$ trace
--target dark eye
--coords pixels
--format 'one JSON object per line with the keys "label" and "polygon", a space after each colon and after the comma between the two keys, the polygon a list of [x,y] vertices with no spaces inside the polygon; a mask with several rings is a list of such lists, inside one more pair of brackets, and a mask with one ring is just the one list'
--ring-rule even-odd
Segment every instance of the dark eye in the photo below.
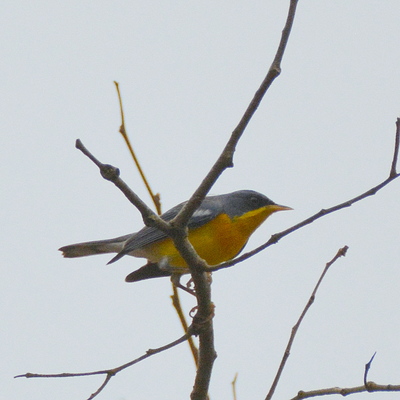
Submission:
{"label": "dark eye", "polygon": [[258,198],[254,196],[253,195],[250,199],[250,203],[254,206],[260,205],[259,204],[260,202]]}

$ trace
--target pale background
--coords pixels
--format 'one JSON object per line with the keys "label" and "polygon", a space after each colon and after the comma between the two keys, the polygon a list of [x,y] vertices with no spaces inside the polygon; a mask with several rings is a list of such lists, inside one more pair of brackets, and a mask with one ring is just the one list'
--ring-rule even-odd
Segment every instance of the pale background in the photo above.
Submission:
{"label": "pale background", "polygon": [[[13,379],[14,375],[30,372],[76,372],[115,367],[179,337],[183,333],[169,299],[171,289],[168,278],[126,285],[125,275],[143,264],[142,260],[127,258],[107,267],[108,256],[71,260],[62,258],[57,248],[73,242],[111,237],[135,231],[143,225],[139,214],[113,185],[101,179],[95,166],[73,147],[77,137],[101,160],[119,166],[122,176],[143,199],[150,201],[118,133],[120,118],[113,80],[120,82],[131,139],[154,190],[161,193],[164,210],[189,197],[218,156],[273,59],[290,1],[67,1],[17,1],[4,1],[0,18],[1,72],[1,263],[0,400],[86,399],[102,381],[101,377],[65,379]],[[399,205],[400,181],[396,181],[373,197],[325,218],[283,239],[279,244],[237,267],[214,274],[213,297],[216,306],[215,339],[218,353],[210,389],[211,399],[231,399],[231,381],[238,371],[238,400],[265,398],[290,333],[325,263],[344,245],[349,245],[348,255],[336,263],[324,281],[316,301],[302,325],[275,397],[283,400],[295,396],[298,390],[361,385],[365,363],[378,351],[368,378],[381,383],[400,384]],[[400,115],[400,1],[301,0],[280,78],[275,82],[247,130],[235,156],[235,168],[226,171],[211,192],[217,194],[245,188],[261,191],[277,202],[293,207],[295,211],[276,214],[254,234],[247,250],[266,241],[272,233],[283,230],[322,209],[352,198],[386,178],[391,162],[396,118]],[[186,343],[128,369],[114,378],[98,399],[188,399],[195,371]],[[350,398],[396,399],[399,394],[362,394]],[[186,312],[194,305],[192,297],[182,294]]]}

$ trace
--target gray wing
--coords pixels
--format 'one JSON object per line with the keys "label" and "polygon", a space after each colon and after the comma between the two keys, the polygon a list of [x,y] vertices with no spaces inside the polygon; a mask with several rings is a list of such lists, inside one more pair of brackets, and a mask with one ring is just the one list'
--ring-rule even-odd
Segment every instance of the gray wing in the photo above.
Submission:
{"label": "gray wing", "polygon": [[[164,232],[152,227],[144,227],[135,235],[134,235],[126,242],[124,247],[108,264],[115,262],[123,256],[136,250],[165,239],[168,237]],[[188,224],[188,228],[191,229],[199,227],[205,224],[213,219],[223,211],[222,205],[220,201],[218,201],[217,196],[213,197],[209,197],[205,198],[201,205],[194,213],[190,219]],[[174,207],[162,215],[161,218],[166,221],[172,220],[187,202],[184,202]]]}

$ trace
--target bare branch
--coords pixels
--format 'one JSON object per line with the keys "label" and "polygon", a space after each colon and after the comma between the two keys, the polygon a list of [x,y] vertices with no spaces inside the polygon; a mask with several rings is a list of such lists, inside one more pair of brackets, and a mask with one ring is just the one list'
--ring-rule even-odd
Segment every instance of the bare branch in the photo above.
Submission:
{"label": "bare branch", "polygon": [[[186,205],[170,223],[162,223],[151,211],[127,186],[119,177],[119,171],[112,167],[103,165],[85,152],[82,143],[77,140],[77,146],[96,163],[105,179],[112,181],[141,212],[146,225],[155,226],[167,233],[172,239],[176,247],[188,265],[190,269],[195,287],[198,305],[197,320],[201,322],[200,336],[199,363],[194,388],[191,396],[192,400],[202,399],[206,398],[210,379],[213,362],[216,356],[214,346],[212,322],[213,308],[211,301],[211,291],[207,276],[204,271],[207,266],[204,261],[200,259],[187,239],[186,227],[187,223],[212,186],[225,169],[233,165],[233,155],[237,144],[249,122],[257,109],[269,87],[281,71],[281,63],[293,24],[297,4],[298,0],[291,0],[288,15],[275,58],[264,80],[254,96],[238,125],[233,132],[228,142],[220,156],[212,168]],[[121,133],[125,135],[124,118],[120,96],[120,101],[122,122]],[[113,170],[113,174],[103,173],[104,169]]]}
{"label": "bare branch", "polygon": [[120,132],[125,142],[132,157],[140,175],[153,202],[159,215],[161,214],[161,209],[160,194],[154,194],[146,177],[137,157],[134,151],[128,136],[125,124],[125,120],[122,99],[120,91],[118,82],[114,81],[116,88],[118,96],[121,116],[121,124],[119,132]]}
{"label": "bare branch", "polygon": [[77,377],[99,375],[106,375],[105,379],[101,386],[87,399],[90,400],[97,396],[104,388],[108,384],[112,377],[121,371],[150,357],[156,354],[160,353],[178,345],[179,344],[185,342],[194,332],[190,327],[188,333],[184,335],[180,338],[168,344],[158,348],[154,349],[150,349],[143,355],[129,362],[117,367],[111,369],[94,371],[91,372],[75,373],[43,374],[29,373],[24,374],[15,376],[14,378],[18,378],[22,377],[29,378],[56,378]]}
{"label": "bare branch", "polygon": [[367,379],[369,370],[376,354],[376,352],[375,352],[368,363],[365,365],[364,380],[364,384],[367,390],[369,391]]}
{"label": "bare branch", "polygon": [[[174,294],[169,297],[171,297],[172,303],[177,313],[179,319],[183,328],[184,332],[188,332],[189,327],[188,327],[185,316],[182,309],[180,300],[178,290],[176,285],[172,284],[173,293]],[[191,335],[188,339],[188,343],[195,363],[196,369],[198,366],[198,350],[195,344],[192,336]]]}
{"label": "bare branch", "polygon": [[236,386],[238,375],[238,373],[236,373],[232,382],[231,381],[232,386],[233,398],[233,400],[237,400]]}
{"label": "bare branch", "polygon": [[103,178],[112,182],[120,189],[127,198],[141,213],[144,223],[149,226],[154,226],[163,231],[169,231],[169,225],[154,213],[129,187],[120,177],[120,173],[119,169],[111,165],[101,163],[83,144],[80,139],[77,139],[75,147],[78,149],[92,161],[97,165]]}
{"label": "bare branch", "polygon": [[394,180],[398,178],[400,174],[396,172],[396,166],[400,143],[400,119],[397,119],[396,126],[397,126],[394,153],[389,175],[385,180],[363,193],[355,197],[344,202],[326,209],[321,209],[320,211],[295,225],[283,231],[272,235],[268,241],[262,245],[230,261],[215,266],[209,267],[209,271],[211,272],[230,267],[244,261],[258,253],[275,244],[281,239],[299,229],[304,227],[329,214],[351,206],[352,205],[370,196],[374,195]]}
{"label": "bare branch", "polygon": [[258,89],[238,124],[232,133],[230,138],[221,154],[209,172],[194,193],[187,204],[175,218],[175,223],[180,226],[185,225],[195,210],[215,183],[224,170],[233,166],[233,156],[237,145],[248,124],[258,108],[264,96],[276,77],[280,75],[281,71],[281,64],[293,25],[298,0],[291,0],[287,17],[276,54],[265,78]]}
{"label": "bare branch", "polygon": [[[121,123],[119,131],[123,138],[139,173],[156,209],[158,215],[162,214],[161,202],[159,193],[154,194],[146,177],[138,159],[134,151],[126,129],[124,112],[122,98],[118,82],[114,81],[116,88],[119,102],[121,118]],[[185,333],[188,333],[188,325],[180,303],[179,293],[174,283],[172,283],[173,296],[171,296],[173,304]],[[189,346],[195,362],[196,368],[198,365],[198,350],[194,342],[193,337],[189,337],[188,340]]]}
{"label": "bare branch", "polygon": [[398,175],[396,170],[398,158],[399,149],[400,141],[400,119],[399,117],[396,121],[396,133],[395,140],[394,153],[389,177],[395,177]]}
{"label": "bare branch", "polygon": [[139,209],[146,225],[153,226],[169,235],[173,241],[175,246],[190,268],[194,284],[197,301],[197,312],[195,316],[191,327],[193,334],[199,334],[199,362],[197,370],[194,388],[192,392],[192,400],[206,399],[212,368],[213,362],[217,356],[214,347],[214,343],[212,319],[214,314],[214,308],[211,302],[211,289],[207,274],[204,272],[207,268],[207,264],[198,256],[193,247],[187,238],[187,231],[186,227],[174,226],[173,221],[169,222],[164,221],[149,209],[146,205],[128,186],[119,176],[119,169],[110,165],[104,164],[95,158],[79,139],[76,141],[76,147],[92,160],[99,168],[103,178],[112,182],[121,190],[131,203]]}
{"label": "bare branch", "polygon": [[300,325],[306,314],[313,303],[318,289],[322,281],[331,265],[339,258],[346,255],[347,249],[348,251],[348,246],[344,246],[343,248],[340,248],[332,260],[327,263],[312,293],[307,303],[298,320],[294,326],[293,326],[291,334],[282,359],[276,375],[269,391],[265,399],[270,400],[272,397],[279,381],[287,360],[290,354],[291,348]]}
{"label": "bare branch", "polygon": [[[348,388],[344,388],[336,387],[316,390],[308,391],[299,391],[297,395],[290,400],[300,400],[314,397],[330,395],[338,395],[345,396],[358,393],[367,392],[365,385],[360,386]],[[400,385],[387,385],[377,384],[373,382],[368,382],[369,392],[396,392],[400,391]]]}
{"label": "bare branch", "polygon": [[[227,144],[216,162],[188,202],[177,215],[171,223],[176,226],[185,226],[196,209],[200,206],[201,202],[224,170],[233,166],[233,156],[236,146],[247,126],[257,109],[269,87],[282,70],[280,66],[293,24],[298,0],[291,0],[287,18],[275,58],[265,78],[260,87],[255,94],[239,123],[233,132]],[[216,354],[214,348],[214,342],[211,322],[209,328],[200,333],[199,339],[200,343],[199,350],[199,367],[197,373],[193,390],[191,396],[191,400],[202,400],[206,398],[213,364]],[[211,293],[210,286],[204,273],[199,273],[200,269],[196,268],[196,264],[201,268],[201,264],[195,263],[188,262],[195,286],[200,311],[200,303],[203,303],[203,310],[210,310],[211,304]],[[179,242],[174,241],[175,245],[182,255],[183,254],[179,246]],[[201,317],[208,318],[203,312]]]}
{"label": "bare branch", "polygon": [[108,372],[102,384],[95,392],[91,394],[87,400],[91,400],[95,398],[96,396],[102,392],[102,391],[106,386],[114,375],[115,374],[109,373]]}
{"label": "bare branch", "polygon": [[[190,268],[195,287],[198,306],[198,310],[195,319],[198,323],[193,325],[198,327],[200,347],[199,352],[199,363],[194,386],[191,396],[192,400],[203,399],[207,397],[208,388],[211,375],[212,366],[216,356],[214,344],[212,321],[213,309],[210,284],[204,271],[207,266],[204,261],[200,259],[187,239],[186,225],[193,213],[197,209],[212,186],[225,169],[232,166],[233,154],[240,138],[263,98],[266,92],[276,77],[280,74],[281,68],[280,66],[293,23],[298,0],[291,0],[288,15],[276,55],[266,77],[255,94],[247,109],[220,156],[206,177],[187,203],[170,224],[160,220],[122,180],[119,176],[119,169],[100,163],[87,151],[78,139],[77,147],[87,155],[99,167],[103,177],[113,182],[140,211],[146,225],[155,226],[168,234],[172,239],[176,247]],[[122,122],[121,129],[122,136],[126,136],[121,98],[119,96]]]}

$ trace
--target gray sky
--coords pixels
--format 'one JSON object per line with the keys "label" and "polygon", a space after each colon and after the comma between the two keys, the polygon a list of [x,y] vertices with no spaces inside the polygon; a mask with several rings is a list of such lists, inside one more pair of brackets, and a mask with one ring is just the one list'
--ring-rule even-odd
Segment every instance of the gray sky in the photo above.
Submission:
{"label": "gray sky", "polygon": [[[3,165],[1,207],[1,261],[0,400],[86,399],[100,384],[102,377],[42,380],[12,379],[15,374],[90,371],[120,365],[183,334],[170,301],[171,288],[168,278],[126,285],[124,276],[144,263],[129,257],[107,267],[108,256],[70,260],[61,258],[58,248],[69,243],[112,237],[135,231],[143,225],[139,214],[113,185],[102,180],[93,164],[73,147],[78,136],[100,160],[120,167],[123,177],[144,200],[150,201],[118,133],[120,118],[113,80],[120,82],[130,137],[154,190],[161,193],[164,211],[189,197],[218,156],[273,59],[288,8],[288,1],[139,1],[89,2],[14,1],[4,3],[0,17],[2,130],[0,152]],[[361,385],[365,363],[378,351],[368,378],[380,383],[400,384],[399,306],[400,214],[398,205],[400,183],[396,181],[373,197],[319,221],[283,239],[280,243],[243,264],[214,274],[212,289],[216,307],[215,326],[217,357],[210,392],[213,399],[231,399],[231,382],[236,372],[238,399],[263,399],[274,376],[291,330],[326,262],[344,245],[349,245],[348,255],[333,266],[300,330],[276,395],[281,399],[294,397],[298,390]],[[271,234],[283,230],[322,209],[354,197],[387,177],[392,156],[396,118],[400,116],[399,1],[341,1],[309,0],[300,2],[292,36],[282,66],[283,72],[272,87],[247,130],[235,154],[235,168],[227,170],[211,191],[215,194],[250,188],[264,193],[277,202],[293,207],[295,211],[274,215],[252,237],[247,250],[267,241]],[[189,398],[195,371],[186,343],[118,374],[98,398],[119,400]],[[194,304],[191,297],[182,293],[186,313]],[[396,394],[378,394],[373,398],[394,399]]]}

